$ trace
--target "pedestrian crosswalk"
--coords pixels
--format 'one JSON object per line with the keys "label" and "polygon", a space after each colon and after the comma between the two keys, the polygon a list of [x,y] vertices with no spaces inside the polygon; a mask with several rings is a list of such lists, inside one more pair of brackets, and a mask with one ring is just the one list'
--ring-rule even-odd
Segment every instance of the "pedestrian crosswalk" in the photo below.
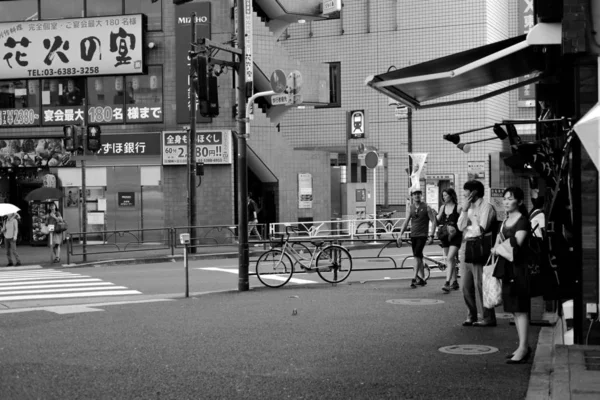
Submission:
{"label": "pedestrian crosswalk", "polygon": [[[208,267],[201,268],[195,268],[199,270],[211,271],[224,272],[234,274],[238,274],[238,268],[230,268]],[[316,281],[297,278],[292,277],[288,282],[294,284],[313,284],[318,282]],[[268,275],[263,278],[268,279],[281,281],[288,279],[281,276],[275,275]]]}
{"label": "pedestrian crosswalk", "polygon": [[39,269],[35,270],[24,270],[0,272],[0,302],[29,300],[60,299],[90,297],[121,296],[142,294],[138,291],[130,289],[124,286],[119,286],[101,279],[75,273],[50,269]]}

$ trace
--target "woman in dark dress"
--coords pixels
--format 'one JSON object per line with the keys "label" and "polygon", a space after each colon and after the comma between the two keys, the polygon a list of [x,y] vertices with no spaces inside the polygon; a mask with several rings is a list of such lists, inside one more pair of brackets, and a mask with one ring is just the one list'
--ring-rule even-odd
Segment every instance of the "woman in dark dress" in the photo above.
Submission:
{"label": "woman in dark dress", "polygon": [[528,335],[530,304],[528,267],[527,260],[527,243],[530,226],[524,202],[524,194],[521,188],[515,187],[510,187],[504,190],[503,203],[507,216],[501,228],[501,234],[497,236],[496,244],[492,250],[492,254],[499,254],[496,249],[504,242],[512,247],[513,258],[512,262],[500,256],[495,269],[494,276],[502,278],[502,298],[505,312],[513,313],[519,340],[519,346],[514,352],[507,356],[507,363],[512,364],[526,363],[531,355],[531,349],[528,344]]}
{"label": "woman in dark dress", "polygon": [[445,225],[449,236],[440,238],[440,244],[443,249],[447,264],[447,275],[445,285],[441,288],[446,294],[453,290],[459,290],[459,285],[457,281],[456,257],[462,241],[462,233],[457,229],[457,224],[460,213],[458,205],[456,192],[451,188],[442,190],[442,196],[444,203],[437,217],[438,226]]}

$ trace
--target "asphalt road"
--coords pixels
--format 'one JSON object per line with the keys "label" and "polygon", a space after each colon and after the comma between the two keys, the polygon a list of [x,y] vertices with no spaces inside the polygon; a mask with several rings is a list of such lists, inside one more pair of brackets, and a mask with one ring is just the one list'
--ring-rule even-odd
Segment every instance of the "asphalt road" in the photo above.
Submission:
{"label": "asphalt road", "polygon": [[[77,304],[93,302],[121,301],[152,296],[180,297],[185,294],[185,271],[183,262],[166,262],[168,263],[117,265],[60,269],[45,269],[26,271],[0,271],[0,310],[6,307],[10,309],[54,305]],[[404,265],[404,269],[393,269],[395,261],[397,268],[402,267],[402,261],[411,253],[409,248],[398,249],[394,247],[386,250],[380,258],[372,258],[377,255],[378,249],[352,251],[354,269],[347,282],[359,282],[388,279],[410,279],[413,275],[412,267],[415,259],[408,259]],[[200,260],[189,262],[189,289],[190,293],[208,292],[238,289],[238,259],[228,259]],[[296,272],[288,285],[305,284],[324,284],[316,273],[299,272],[297,267]],[[250,276],[250,288],[263,287],[256,277]],[[432,278],[446,276],[438,269],[431,269]],[[251,259],[250,272],[254,272],[255,260]],[[431,282],[441,288],[443,282]]]}
{"label": "asphalt road", "polygon": [[[506,365],[504,355],[516,347],[516,330],[504,318],[496,328],[467,328],[460,326],[466,314],[460,291],[445,296],[435,284],[412,290],[401,281],[386,281],[359,284],[289,286],[279,289],[258,288],[247,292],[230,292],[156,303],[103,306],[96,312],[61,315],[40,311],[0,315],[0,398],[5,399],[385,399],[519,399],[525,397],[531,365]],[[438,348],[467,344],[466,352],[477,355],[444,354]],[[490,354],[482,354],[476,346],[491,346],[500,350]],[[530,335],[533,349],[539,328],[532,328]],[[408,305],[396,304],[398,299],[409,300]],[[421,304],[419,298],[435,304]]]}

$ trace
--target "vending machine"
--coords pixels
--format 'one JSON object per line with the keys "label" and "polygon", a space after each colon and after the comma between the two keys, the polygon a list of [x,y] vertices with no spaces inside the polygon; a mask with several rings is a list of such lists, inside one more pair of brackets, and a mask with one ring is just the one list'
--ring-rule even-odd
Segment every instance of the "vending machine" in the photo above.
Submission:
{"label": "vending machine", "polygon": [[30,224],[31,228],[30,237],[31,238],[30,243],[33,246],[38,246],[47,245],[48,241],[48,235],[41,232],[42,225],[45,224],[50,213],[50,204],[57,204],[53,201],[31,201],[29,207],[29,214],[31,219]]}

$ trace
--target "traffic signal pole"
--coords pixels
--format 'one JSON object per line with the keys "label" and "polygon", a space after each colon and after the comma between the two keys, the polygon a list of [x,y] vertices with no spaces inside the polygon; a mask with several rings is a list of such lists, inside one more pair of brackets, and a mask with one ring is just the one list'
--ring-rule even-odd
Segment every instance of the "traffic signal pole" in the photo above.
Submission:
{"label": "traffic signal pole", "polygon": [[190,62],[189,83],[190,115],[190,134],[188,140],[188,171],[189,175],[188,190],[188,200],[190,232],[190,244],[189,248],[191,253],[196,253],[196,232],[197,218],[196,195],[196,177],[195,173],[196,161],[196,127],[197,105],[195,88],[193,84],[195,71],[192,60],[194,56],[196,41],[196,12],[193,12],[191,19],[191,40],[189,62]]}
{"label": "traffic signal pole", "polygon": [[237,39],[238,47],[242,53],[239,59],[238,70],[237,112],[238,114],[237,122],[238,140],[237,153],[238,207],[238,239],[239,243],[238,258],[238,291],[249,291],[249,256],[248,237],[247,186],[247,141],[246,122],[249,116],[246,112],[247,105],[245,63],[246,59],[245,32],[245,16],[246,2],[252,0],[237,0]]}

